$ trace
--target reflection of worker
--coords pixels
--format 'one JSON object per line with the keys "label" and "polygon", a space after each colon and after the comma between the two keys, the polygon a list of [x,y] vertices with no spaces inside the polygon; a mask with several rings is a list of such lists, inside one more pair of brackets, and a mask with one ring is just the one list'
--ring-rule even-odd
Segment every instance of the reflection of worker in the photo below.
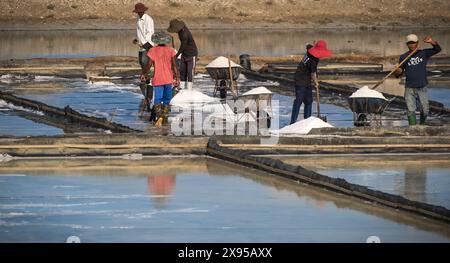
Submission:
{"label": "reflection of worker", "polygon": [[327,49],[327,45],[325,41],[320,40],[312,47],[307,46],[308,49],[307,52],[298,66],[295,75],[295,99],[293,105],[291,119],[290,125],[291,124],[295,123],[297,120],[301,105],[303,103],[305,104],[304,109],[304,118],[306,119],[310,117],[312,113],[312,106],[313,100],[312,93],[312,89],[318,85],[317,74],[317,68],[320,58],[328,57],[332,55],[331,51]]}
{"label": "reflection of worker", "polygon": [[176,179],[175,175],[162,175],[160,176],[150,176],[147,178],[148,190],[150,194],[154,195],[154,196],[156,200],[159,205],[164,205],[167,200],[167,198],[172,192],[175,186],[175,179]]}
{"label": "reflection of worker", "polygon": [[[404,95],[408,111],[408,121],[409,125],[416,125],[416,99],[420,100],[420,124],[425,124],[425,122],[429,112],[429,105],[427,93],[427,84],[428,86],[426,66],[430,57],[440,52],[441,49],[437,42],[430,37],[426,37],[423,42],[433,45],[432,49],[417,50],[415,54],[398,69],[395,71],[395,75],[399,78],[404,72],[406,76],[405,91]],[[407,44],[409,51],[400,56],[399,62],[403,61],[409,54],[418,48],[418,36],[411,34],[407,36]]]}
{"label": "reflection of worker", "polygon": [[427,202],[426,195],[427,191],[426,186],[427,172],[427,168],[423,166],[415,166],[411,167],[406,165],[405,169],[404,186],[404,194],[406,198],[417,201],[423,202]]}
{"label": "reflection of worker", "polygon": [[193,85],[193,75],[195,70],[196,62],[196,58],[198,55],[198,50],[192,34],[187,27],[183,21],[176,19],[170,21],[170,25],[167,31],[171,33],[178,33],[179,38],[181,43],[180,47],[176,55],[177,59],[181,54],[180,63],[180,79],[181,77],[180,89],[187,89],[191,90]]}

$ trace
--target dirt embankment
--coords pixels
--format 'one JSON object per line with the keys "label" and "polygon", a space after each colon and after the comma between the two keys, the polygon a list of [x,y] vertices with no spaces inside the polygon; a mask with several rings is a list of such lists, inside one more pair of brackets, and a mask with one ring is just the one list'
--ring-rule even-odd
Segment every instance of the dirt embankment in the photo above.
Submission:
{"label": "dirt embankment", "polygon": [[[143,2],[150,7],[149,12],[155,19],[157,27],[166,27],[169,20],[176,17],[184,19],[193,27],[201,28],[264,27],[294,27],[299,28],[324,27],[403,27],[407,26],[420,27],[448,27],[450,23],[450,1],[445,0],[296,0],[153,0]],[[8,0],[1,0],[0,5],[0,28],[5,29],[23,27],[54,27],[58,25],[65,28],[106,28],[113,27],[124,28],[131,27],[134,15],[131,11],[137,0],[30,0],[26,1]]]}

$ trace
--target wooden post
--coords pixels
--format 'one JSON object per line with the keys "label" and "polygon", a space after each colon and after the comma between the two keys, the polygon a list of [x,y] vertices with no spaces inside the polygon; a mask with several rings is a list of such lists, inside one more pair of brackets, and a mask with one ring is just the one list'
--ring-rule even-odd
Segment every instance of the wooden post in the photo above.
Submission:
{"label": "wooden post", "polygon": [[232,94],[235,99],[237,96],[236,88],[234,84],[233,75],[231,64],[231,58],[229,54],[228,57],[228,61],[229,69],[230,81]]}

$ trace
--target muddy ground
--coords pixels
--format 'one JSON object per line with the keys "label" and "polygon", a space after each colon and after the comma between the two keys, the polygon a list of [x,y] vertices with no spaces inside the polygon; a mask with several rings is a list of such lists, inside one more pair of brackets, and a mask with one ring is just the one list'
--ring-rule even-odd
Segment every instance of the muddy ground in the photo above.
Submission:
{"label": "muddy ground", "polygon": [[[248,0],[151,0],[153,1],[142,1],[150,7],[149,13],[155,20],[156,28],[166,28],[169,20],[176,17],[184,19],[192,28],[262,28],[266,27],[275,28],[353,28],[370,29],[380,27],[448,27],[450,23],[450,2],[445,0],[397,0],[393,1],[379,0]],[[0,29],[24,29],[28,28],[51,29],[61,29],[134,28],[134,15],[131,11],[137,0],[31,0],[27,1],[3,0],[0,3]]]}

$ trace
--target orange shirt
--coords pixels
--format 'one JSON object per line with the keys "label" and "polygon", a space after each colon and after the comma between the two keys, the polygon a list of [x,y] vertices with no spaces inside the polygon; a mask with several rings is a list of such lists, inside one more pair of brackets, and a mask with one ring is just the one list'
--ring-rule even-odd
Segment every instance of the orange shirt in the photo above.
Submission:
{"label": "orange shirt", "polygon": [[149,50],[147,55],[154,61],[154,66],[155,72],[152,81],[152,86],[159,86],[168,84],[172,84],[174,79],[171,64],[172,66],[172,59],[176,54],[173,48],[165,46],[155,46]]}

